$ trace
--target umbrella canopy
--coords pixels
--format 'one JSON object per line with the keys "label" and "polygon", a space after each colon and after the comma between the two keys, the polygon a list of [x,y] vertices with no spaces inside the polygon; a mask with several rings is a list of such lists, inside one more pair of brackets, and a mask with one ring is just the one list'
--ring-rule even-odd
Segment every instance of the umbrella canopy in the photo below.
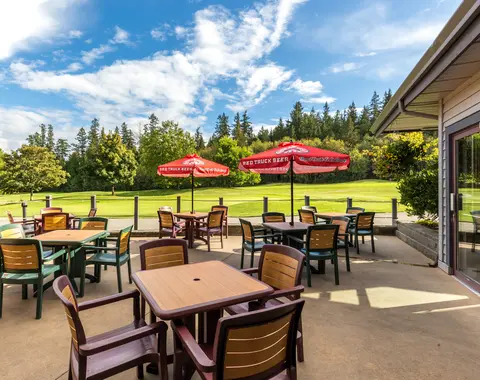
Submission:
{"label": "umbrella canopy", "polygon": [[282,142],[278,147],[241,159],[239,165],[239,170],[255,172],[262,174],[286,174],[290,169],[291,189],[291,224],[293,224],[294,212],[293,185],[293,173],[299,174],[326,173],[338,170],[348,170],[350,163],[350,159],[349,155],[307,146],[299,142]]}
{"label": "umbrella canopy", "polygon": [[159,166],[158,165],[157,172],[158,175],[170,177],[186,177],[191,176],[192,192],[192,205],[191,212],[194,213],[194,177],[208,177],[229,176],[229,167],[207,160],[195,154],[189,154],[182,158]]}

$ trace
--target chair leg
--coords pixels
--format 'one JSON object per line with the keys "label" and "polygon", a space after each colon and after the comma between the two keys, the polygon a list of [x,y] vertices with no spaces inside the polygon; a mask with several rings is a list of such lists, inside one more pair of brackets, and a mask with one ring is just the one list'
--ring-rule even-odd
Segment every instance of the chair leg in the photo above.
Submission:
{"label": "chair leg", "polygon": [[250,268],[253,268],[254,266],[254,255],[255,251],[253,248],[251,252],[250,264]]}
{"label": "chair leg", "polygon": [[42,311],[43,295],[43,282],[39,282],[37,285],[37,298],[36,315],[36,319],[41,319],[42,315]]}
{"label": "chair leg", "polygon": [[357,250],[357,254],[360,254],[359,243],[358,239],[358,235],[356,233],[355,236],[355,245]]}
{"label": "chair leg", "polygon": [[227,240],[228,238],[228,218],[225,222],[225,230],[226,228],[225,234]]}
{"label": "chair leg", "polygon": [[311,271],[310,262],[308,258],[307,258],[306,262],[307,276],[307,283],[308,287],[311,287]]}
{"label": "chair leg", "polygon": [[371,241],[372,253],[375,253],[375,245],[374,240],[374,236],[372,233],[371,237]]}
{"label": "chair leg", "polygon": [[96,277],[97,277],[97,283],[100,283],[101,281],[101,277],[102,269],[100,263],[98,266],[98,273]]}
{"label": "chair leg", "polygon": [[339,285],[339,274],[338,261],[338,257],[339,256],[335,255],[334,260],[334,266],[335,280],[335,284],[338,285]]}
{"label": "chair leg", "polygon": [[143,379],[144,377],[144,372],[143,363],[142,365],[138,365],[137,368],[137,378],[139,379]]}
{"label": "chair leg", "polygon": [[221,245],[221,249],[223,249],[223,235],[222,230],[220,234]]}
{"label": "chair leg", "polygon": [[80,280],[79,297],[83,297],[84,296],[85,288],[85,281],[86,267],[85,260],[82,260],[82,262],[80,270]]}
{"label": "chair leg", "polygon": [[22,299],[24,300],[28,299],[28,285],[26,284],[22,284]]}
{"label": "chair leg", "polygon": [[131,278],[132,274],[131,263],[131,259],[130,256],[127,262],[128,269],[129,283],[132,284],[132,276]]}
{"label": "chair leg", "polygon": [[121,266],[119,265],[118,264],[116,268],[117,270],[117,274],[118,292],[121,293],[122,293],[122,288],[121,271]]}
{"label": "chair leg", "polygon": [[350,264],[349,251],[348,242],[347,241],[345,249],[346,259],[346,267],[348,272],[352,271],[351,270],[350,268]]}
{"label": "chair leg", "polygon": [[157,340],[157,348],[159,355],[159,362],[158,362],[160,378],[162,379],[168,380],[168,364],[166,348],[167,344],[167,328],[159,332]]}
{"label": "chair leg", "polygon": [[297,339],[297,353],[298,361],[300,362],[304,362],[304,356],[303,337],[303,333],[302,320],[301,316],[299,320],[298,331],[300,332],[300,336]]}
{"label": "chair leg", "polygon": [[207,231],[207,240],[208,252],[212,251],[211,250],[210,241],[210,235]]}
{"label": "chair leg", "polygon": [[2,317],[3,301],[3,282],[0,282],[0,320]]}
{"label": "chair leg", "polygon": [[365,244],[365,238],[366,237],[362,236],[362,244]]}
{"label": "chair leg", "polygon": [[242,242],[241,257],[241,261],[240,265],[241,269],[243,269],[244,263],[244,250],[245,252],[244,247]]}

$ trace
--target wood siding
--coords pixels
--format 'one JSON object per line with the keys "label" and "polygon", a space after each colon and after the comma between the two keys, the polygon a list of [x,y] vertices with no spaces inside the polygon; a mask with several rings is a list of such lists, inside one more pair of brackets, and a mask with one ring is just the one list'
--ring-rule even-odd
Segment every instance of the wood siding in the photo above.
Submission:
{"label": "wood siding", "polygon": [[480,73],[479,73],[464,83],[443,100],[443,124],[445,128],[480,110]]}

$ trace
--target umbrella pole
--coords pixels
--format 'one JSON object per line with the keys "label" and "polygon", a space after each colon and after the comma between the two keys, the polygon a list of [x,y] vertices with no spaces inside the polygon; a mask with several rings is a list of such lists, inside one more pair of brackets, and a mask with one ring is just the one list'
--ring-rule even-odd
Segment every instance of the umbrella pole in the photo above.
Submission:
{"label": "umbrella pole", "polygon": [[293,156],[290,161],[290,183],[291,187],[290,191],[291,199],[291,218],[290,225],[294,226],[294,186],[293,167]]}
{"label": "umbrella pole", "polygon": [[194,176],[192,171],[191,178],[191,212],[193,215],[194,211]]}

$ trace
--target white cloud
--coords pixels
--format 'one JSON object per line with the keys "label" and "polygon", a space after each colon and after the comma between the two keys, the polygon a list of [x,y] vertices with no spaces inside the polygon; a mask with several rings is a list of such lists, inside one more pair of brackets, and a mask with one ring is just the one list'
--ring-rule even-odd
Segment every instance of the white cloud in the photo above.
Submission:
{"label": "white cloud", "polygon": [[86,51],[82,51],[82,60],[85,64],[89,65],[91,64],[96,60],[103,58],[105,53],[107,53],[112,52],[116,50],[113,46],[105,44],[106,45],[100,45],[100,47],[91,49],[92,50]]}
{"label": "white cloud", "polygon": [[360,52],[355,54],[356,57],[370,57],[378,55],[376,54],[378,53],[371,51],[373,52]]}
{"label": "white cloud", "polygon": [[82,31],[78,30],[71,30],[69,33],[69,37],[72,38],[77,39],[82,37],[83,33]]}
{"label": "white cloud", "polygon": [[[185,51],[159,52],[150,57],[134,60],[119,60],[94,72],[77,74],[58,71],[40,70],[23,62],[13,62],[10,66],[12,80],[22,87],[34,91],[66,94],[85,118],[99,117],[105,127],[110,128],[124,121],[134,124],[154,111],[160,119],[175,119],[184,128],[192,130],[206,122],[205,113],[211,110],[217,98],[227,100],[231,109],[242,106],[242,110],[258,104],[290,79],[293,71],[270,62],[265,62],[266,58],[288,33],[287,25],[297,4],[304,2],[297,0],[280,0],[267,2],[233,14],[221,6],[210,6],[195,13],[193,26],[186,32],[187,42]],[[89,65],[116,47],[108,44],[82,53],[82,61]],[[228,94],[220,93],[217,84],[222,81],[237,83],[237,89]]]}
{"label": "white cloud", "polygon": [[83,68],[82,64],[78,63],[79,62],[75,62],[71,64],[70,64],[67,69],[68,72],[75,72],[81,70]]}
{"label": "white cloud", "polygon": [[188,29],[184,27],[180,26],[176,26],[174,30],[177,38],[180,39],[184,38],[187,34],[188,33]]}
{"label": "white cloud", "polygon": [[115,26],[115,34],[113,38],[110,42],[113,44],[128,44],[130,43],[129,38],[129,33],[125,30],[119,27],[120,26]]}
{"label": "white cloud", "polygon": [[150,31],[152,38],[157,40],[164,41],[166,40],[168,35],[170,34],[170,25],[166,23],[161,26],[153,29]]}
{"label": "white cloud", "polygon": [[301,79],[297,79],[292,83],[290,84],[289,89],[297,91],[299,94],[304,96],[317,94],[322,92],[323,88],[323,85],[318,81],[302,81]]}
{"label": "white cloud", "polygon": [[17,51],[28,50],[42,42],[49,42],[55,38],[60,38],[67,25],[71,24],[75,21],[70,17],[70,13],[74,11],[75,5],[83,0],[39,0],[17,1],[2,0],[0,4],[0,60],[8,58],[14,55]]}
{"label": "white cloud", "polygon": [[346,62],[348,63],[343,63],[332,65],[329,69],[329,71],[336,74],[337,73],[347,72],[352,71],[359,69],[362,65],[352,62]]}
{"label": "white cloud", "polygon": [[91,38],[84,41],[86,44],[91,44],[93,41]]}
{"label": "white cloud", "polygon": [[302,99],[301,98],[301,102],[308,104],[313,104],[311,103],[317,104],[332,103],[336,101],[336,98],[327,96],[322,96],[320,97],[313,97]]}

